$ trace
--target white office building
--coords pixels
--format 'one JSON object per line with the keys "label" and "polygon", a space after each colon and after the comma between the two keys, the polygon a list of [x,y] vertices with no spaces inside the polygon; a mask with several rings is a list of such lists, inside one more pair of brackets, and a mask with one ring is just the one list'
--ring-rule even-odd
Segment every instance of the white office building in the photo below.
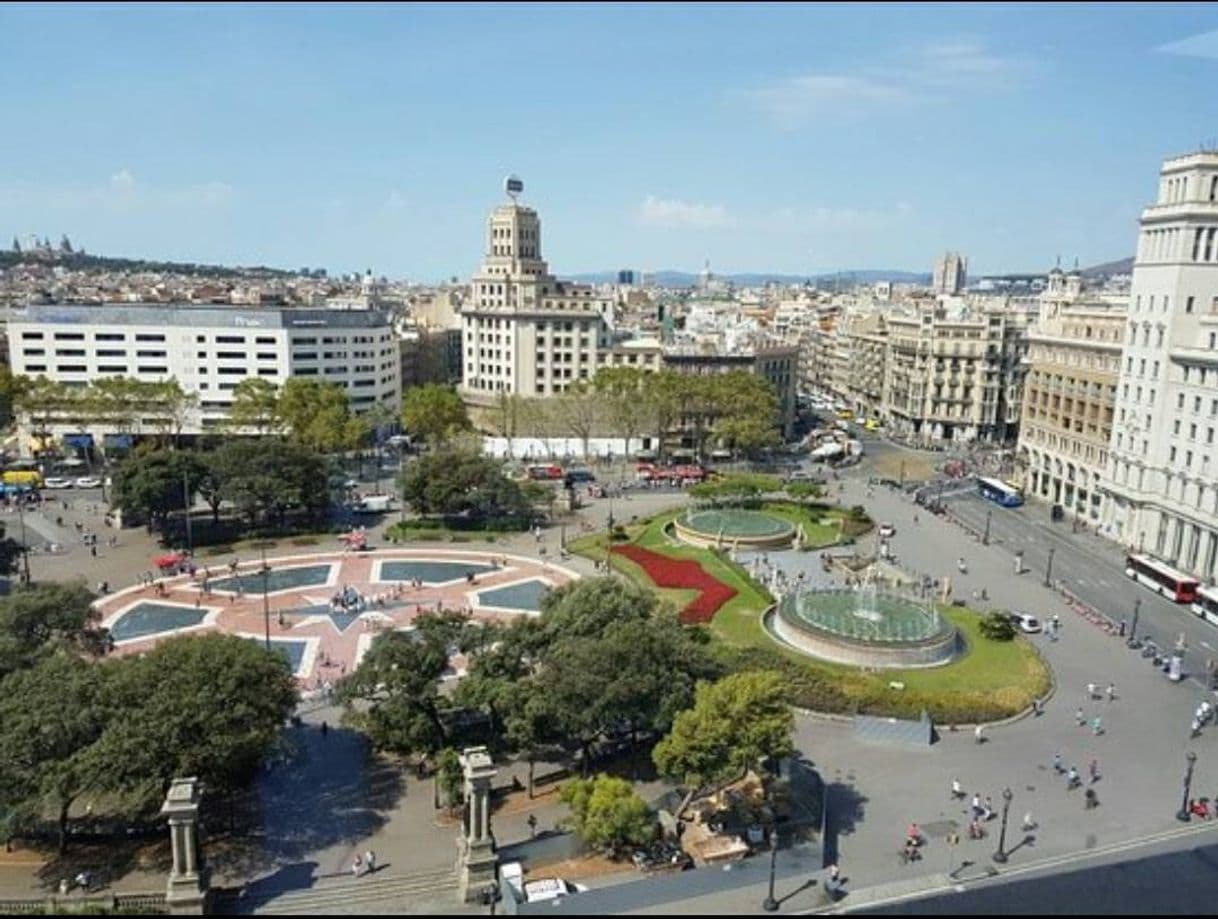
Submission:
{"label": "white office building", "polygon": [[[174,378],[186,392],[198,395],[198,407],[190,412],[180,433],[197,434],[219,427],[226,421],[236,385],[253,376],[281,386],[289,377],[311,377],[345,387],[354,411],[361,414],[381,404],[396,414],[400,406],[400,358],[390,316],[379,311],[275,308],[231,308],[209,305],[46,305],[13,309],[7,324],[11,372],[79,386],[106,377],[126,377],[154,383]],[[73,418],[50,426],[52,435],[81,432],[85,428]],[[94,438],[114,433],[98,423],[86,426]],[[131,433],[145,433],[138,424]]]}
{"label": "white office building", "polygon": [[1218,153],[1201,152],[1167,160],[1162,166],[1157,201],[1143,211],[1133,276],[1107,473],[1102,485],[1106,495],[1101,531],[1122,543],[1153,554],[1203,579],[1212,580],[1218,572],[1218,371]]}

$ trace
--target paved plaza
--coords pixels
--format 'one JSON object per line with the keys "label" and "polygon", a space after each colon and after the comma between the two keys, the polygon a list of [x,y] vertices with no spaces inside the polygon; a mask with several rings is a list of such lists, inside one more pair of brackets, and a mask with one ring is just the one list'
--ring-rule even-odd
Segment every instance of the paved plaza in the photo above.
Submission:
{"label": "paved plaza", "polygon": [[272,648],[287,657],[302,688],[314,690],[354,670],[378,633],[388,630],[410,630],[417,615],[442,608],[468,611],[477,621],[505,621],[520,615],[538,615],[542,594],[573,579],[576,574],[560,565],[512,554],[431,548],[268,557],[265,576],[261,558],[196,569],[195,573],[157,579],[153,584],[132,586],[106,597],[97,604],[119,654],[140,653],[162,639],[176,635],[216,631],[264,641],[269,633]]}

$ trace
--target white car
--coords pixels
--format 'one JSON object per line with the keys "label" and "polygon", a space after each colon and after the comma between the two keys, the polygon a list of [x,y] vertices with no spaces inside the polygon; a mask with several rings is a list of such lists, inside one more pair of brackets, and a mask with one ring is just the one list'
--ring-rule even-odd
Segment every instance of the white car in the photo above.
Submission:
{"label": "white car", "polygon": [[1030,614],[1019,612],[1014,612],[1011,617],[1015,625],[1023,632],[1029,634],[1033,634],[1041,632],[1042,626],[1039,620]]}
{"label": "white car", "polygon": [[88,476],[80,477],[75,480],[75,487],[80,488],[100,488],[102,483],[100,478]]}
{"label": "white car", "polygon": [[885,522],[880,524],[878,532],[880,537],[886,539],[892,538],[895,534],[896,530],[894,525],[888,522]]}
{"label": "white car", "polygon": [[554,900],[569,894],[587,892],[587,886],[559,878],[542,878],[525,881],[521,862],[509,862],[500,866],[500,876],[514,891],[518,900],[528,903]]}
{"label": "white car", "polygon": [[71,479],[58,477],[47,477],[44,482],[44,488],[51,489],[65,489],[74,487]]}

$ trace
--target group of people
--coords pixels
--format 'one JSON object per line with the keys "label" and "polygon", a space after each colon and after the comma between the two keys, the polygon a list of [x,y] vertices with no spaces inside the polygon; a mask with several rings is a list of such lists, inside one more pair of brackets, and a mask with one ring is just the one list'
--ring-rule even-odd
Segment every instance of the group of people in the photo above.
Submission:
{"label": "group of people", "polygon": [[1195,711],[1191,727],[1191,733],[1190,737],[1194,738],[1200,735],[1202,728],[1206,726],[1214,716],[1215,708],[1208,700],[1203,700],[1199,705]]}
{"label": "group of people", "polygon": [[[1102,694],[1097,684],[1093,682],[1087,682],[1085,690],[1087,703],[1106,700],[1113,703],[1117,697],[1114,683],[1109,682]],[[1075,719],[1079,727],[1085,727],[1090,726],[1093,736],[1098,736],[1104,733],[1102,716],[1098,714],[1089,719],[1084,711],[1083,705],[1076,708]]]}
{"label": "group of people", "polygon": [[374,851],[370,849],[361,855],[357,853],[354,858],[352,864],[352,875],[357,878],[364,874],[373,874],[376,870],[376,857]]}

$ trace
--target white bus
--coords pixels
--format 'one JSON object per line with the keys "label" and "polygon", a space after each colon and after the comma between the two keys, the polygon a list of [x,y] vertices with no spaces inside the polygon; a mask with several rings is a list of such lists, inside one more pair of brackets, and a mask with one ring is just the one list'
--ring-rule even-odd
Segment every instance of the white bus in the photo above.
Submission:
{"label": "white bus", "polygon": [[1196,591],[1195,598],[1191,605],[1191,611],[1211,624],[1218,626],[1218,587],[1199,587]]}
{"label": "white bus", "polygon": [[1150,556],[1136,554],[1127,556],[1125,572],[1128,576],[1176,603],[1191,603],[1195,598],[1198,584],[1197,580]]}

